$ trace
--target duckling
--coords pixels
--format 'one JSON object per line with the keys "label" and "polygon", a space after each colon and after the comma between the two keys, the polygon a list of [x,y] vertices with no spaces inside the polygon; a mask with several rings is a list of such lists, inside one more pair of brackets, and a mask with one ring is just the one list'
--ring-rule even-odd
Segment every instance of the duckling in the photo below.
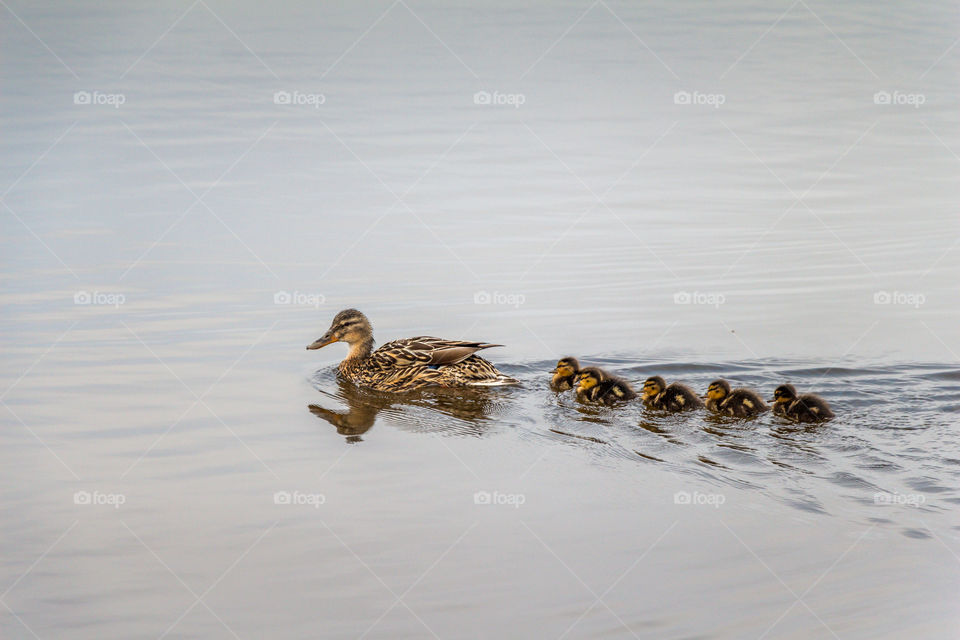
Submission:
{"label": "duckling", "polygon": [[773,401],[773,413],[797,422],[818,422],[832,418],[834,414],[826,401],[814,394],[804,394],[798,395],[796,389],[790,384],[779,385],[775,391]]}
{"label": "duckling", "polygon": [[654,376],[647,379],[643,386],[643,397],[644,405],[650,409],[659,409],[674,412],[703,408],[704,403],[694,391],[685,385],[675,382],[668,386],[663,378],[659,376]]}
{"label": "duckling", "polygon": [[720,414],[742,418],[751,417],[770,409],[758,393],[746,388],[739,388],[731,390],[731,385],[725,380],[719,379],[710,383],[708,388],[706,405],[707,409]]}
{"label": "duckling", "polygon": [[554,374],[550,385],[551,389],[556,392],[560,392],[569,390],[573,388],[578,374],[580,370],[580,366],[578,360],[572,357],[564,357],[559,360],[555,369],[550,373]]}
{"label": "duckling", "polygon": [[605,404],[609,406],[621,401],[631,400],[637,397],[636,393],[626,381],[610,374],[597,367],[588,367],[579,371],[576,380],[578,384],[576,391],[577,399],[584,402],[595,402]]}

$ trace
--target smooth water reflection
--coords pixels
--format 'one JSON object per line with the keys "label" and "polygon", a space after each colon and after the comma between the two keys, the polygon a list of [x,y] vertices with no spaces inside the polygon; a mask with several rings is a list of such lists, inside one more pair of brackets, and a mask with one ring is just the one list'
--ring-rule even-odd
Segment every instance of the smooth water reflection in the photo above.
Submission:
{"label": "smooth water reflection", "polygon": [[[311,404],[307,406],[311,413],[333,425],[339,434],[345,436],[347,442],[355,443],[363,441],[361,437],[374,426],[380,413],[385,411],[392,424],[404,425],[411,430],[462,435],[483,435],[503,405],[500,392],[486,389],[465,390],[461,389],[440,389],[402,394],[396,394],[366,390],[346,380],[336,378],[336,392],[332,394],[323,393],[346,404],[347,409],[342,411],[325,408],[319,404]],[[318,375],[315,380],[328,382],[332,375],[327,371],[325,375]]]}

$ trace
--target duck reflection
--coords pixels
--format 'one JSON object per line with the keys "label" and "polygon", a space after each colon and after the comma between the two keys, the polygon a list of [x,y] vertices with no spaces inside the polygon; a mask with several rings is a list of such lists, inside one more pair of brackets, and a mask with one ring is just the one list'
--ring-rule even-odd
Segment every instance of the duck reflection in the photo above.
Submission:
{"label": "duck reflection", "polygon": [[459,435],[484,435],[490,427],[491,419],[504,399],[503,392],[485,389],[468,390],[460,389],[435,389],[399,395],[394,393],[377,392],[361,388],[348,381],[337,378],[337,392],[327,395],[348,405],[346,411],[329,409],[315,403],[308,405],[309,412],[335,426],[338,434],[343,435],[348,443],[357,443],[363,441],[362,437],[375,425],[379,414],[385,410],[391,419],[391,424],[406,430],[420,432],[442,432]]}
{"label": "duck reflection", "polygon": [[319,418],[325,420],[335,427],[338,434],[345,436],[348,443],[356,443],[362,441],[361,435],[366,433],[374,426],[377,415],[382,408],[369,403],[350,403],[350,408],[347,412],[330,410],[316,404],[308,404],[309,411]]}

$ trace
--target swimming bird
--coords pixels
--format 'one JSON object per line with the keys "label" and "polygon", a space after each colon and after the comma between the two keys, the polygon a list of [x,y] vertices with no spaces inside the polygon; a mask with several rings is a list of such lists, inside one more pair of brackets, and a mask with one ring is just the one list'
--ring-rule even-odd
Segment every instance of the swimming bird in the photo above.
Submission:
{"label": "swimming bird", "polygon": [[668,386],[663,378],[659,376],[654,376],[647,379],[643,386],[643,397],[644,405],[650,409],[659,409],[674,412],[703,408],[704,403],[694,391],[685,385],[675,382]]}
{"label": "swimming bird", "polygon": [[580,366],[578,360],[572,357],[563,357],[557,363],[556,368],[552,371],[553,375],[550,386],[553,391],[560,392],[569,390],[573,388],[577,374],[580,370]]}
{"label": "swimming bird", "polygon": [[707,409],[719,414],[743,418],[754,416],[770,409],[760,395],[750,389],[744,388],[731,389],[730,384],[725,380],[719,379],[710,383],[708,388],[706,405]]}
{"label": "swimming bird", "polygon": [[783,384],[775,389],[773,401],[773,413],[797,422],[818,422],[832,418],[834,414],[826,401],[817,395],[811,394],[798,394],[794,386],[789,384]]}
{"label": "swimming bird", "polygon": [[339,375],[358,385],[382,391],[398,392],[430,387],[470,387],[515,384],[517,380],[498,371],[493,364],[477,355],[475,351],[503,345],[486,343],[444,339],[425,336],[394,340],[374,351],[373,329],[366,316],[355,308],[338,312],[326,333],[305,348],[314,350],[339,341],[346,342],[350,348],[347,356],[338,366]]}
{"label": "swimming bird", "polygon": [[620,401],[627,401],[636,398],[637,394],[626,381],[596,367],[588,367],[579,371],[576,380],[578,385],[576,391],[577,399],[584,402],[592,402],[612,405]]}

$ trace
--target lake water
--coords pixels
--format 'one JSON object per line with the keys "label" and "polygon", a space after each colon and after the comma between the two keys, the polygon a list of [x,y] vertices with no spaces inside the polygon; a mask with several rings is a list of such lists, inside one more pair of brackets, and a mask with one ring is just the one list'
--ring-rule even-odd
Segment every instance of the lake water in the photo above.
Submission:
{"label": "lake water", "polygon": [[[784,2],[428,4],[418,2],[257,4],[199,0],[193,4],[9,2],[1,7],[0,118],[2,125],[0,449],[0,621],[3,638],[505,637],[604,638],[956,638],[960,632],[960,333],[957,329],[960,222],[957,14],[949,4]],[[369,315],[378,341],[423,334],[504,343],[486,354],[522,385],[479,393],[393,397],[359,392],[334,378],[343,345],[304,351],[347,306]],[[640,405],[594,409],[548,391],[548,372],[563,354],[609,368],[636,383],[655,373],[704,389],[720,375],[769,395],[783,380],[824,395],[838,414],[828,425],[798,428],[768,416],[751,422],[649,414]]]}

